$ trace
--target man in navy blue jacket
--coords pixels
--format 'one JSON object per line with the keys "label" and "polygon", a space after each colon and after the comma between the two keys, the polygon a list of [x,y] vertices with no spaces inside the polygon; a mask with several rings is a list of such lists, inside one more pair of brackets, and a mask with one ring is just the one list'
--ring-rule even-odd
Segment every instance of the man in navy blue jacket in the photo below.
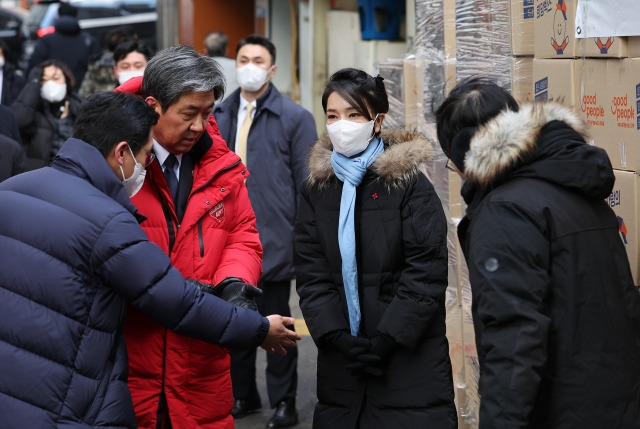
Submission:
{"label": "man in navy blue jacket", "polygon": [[266,318],[251,310],[230,304],[245,305],[245,290],[219,290],[184,280],[161,249],[149,241],[137,222],[144,221],[129,200],[143,182],[146,165],[154,160],[150,130],[159,117],[144,101],[133,95],[118,93],[102,93],[89,98],[79,112],[72,139],[67,140],[50,166],[9,178],[0,185],[0,428],[67,428],[138,428],[126,381],[127,365],[125,345],[121,334],[127,302],[158,322],[179,333],[229,347],[261,347],[286,354],[284,347],[293,347],[299,336],[284,326],[294,323],[292,318],[273,315]]}
{"label": "man in navy blue jacket", "polygon": [[[272,42],[262,36],[252,35],[240,41],[236,49],[236,69],[239,88],[228,96],[221,104],[215,106],[213,112],[222,135],[231,149],[240,155],[251,174],[246,183],[257,221],[257,227],[263,248],[263,274],[257,286],[265,292],[257,301],[259,310],[263,314],[274,312],[290,316],[289,302],[291,282],[294,278],[293,255],[293,226],[296,216],[298,195],[308,174],[307,159],[311,147],[317,139],[315,122],[310,112],[281,95],[271,81],[277,70],[275,63],[276,49]],[[297,350],[283,356],[268,355],[266,373],[267,388],[271,407],[277,410],[267,425],[268,428],[288,427],[298,423],[295,403],[297,384]],[[234,408],[231,413],[238,419],[261,408],[261,400],[256,387],[255,374],[256,348],[248,350],[232,350],[231,374],[234,394]]]}

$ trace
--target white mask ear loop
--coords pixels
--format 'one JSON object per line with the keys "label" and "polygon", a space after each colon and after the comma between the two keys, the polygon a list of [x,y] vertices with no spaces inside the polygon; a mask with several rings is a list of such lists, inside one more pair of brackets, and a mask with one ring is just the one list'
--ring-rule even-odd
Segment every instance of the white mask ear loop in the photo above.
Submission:
{"label": "white mask ear loop", "polygon": [[371,142],[376,135],[375,128],[375,124],[377,119],[379,115],[380,114],[376,114],[375,118],[373,120],[373,128],[371,137],[368,140],[368,142]]}

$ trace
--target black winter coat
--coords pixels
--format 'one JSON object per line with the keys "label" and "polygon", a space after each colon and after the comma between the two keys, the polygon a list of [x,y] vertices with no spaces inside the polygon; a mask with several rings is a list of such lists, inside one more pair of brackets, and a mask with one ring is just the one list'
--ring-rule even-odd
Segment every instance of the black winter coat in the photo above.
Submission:
{"label": "black winter coat", "polygon": [[570,110],[555,104],[523,105],[518,113],[504,112],[476,132],[465,162],[463,195],[468,204],[467,214],[459,226],[459,237],[468,265],[473,294],[472,310],[481,372],[479,386],[481,400],[479,429],[640,429],[640,295],[633,284],[627,257],[619,234],[617,217],[604,201],[613,188],[614,175],[605,150],[585,144],[583,125]]}
{"label": "black winter coat", "polygon": [[2,93],[0,103],[6,106],[11,106],[11,105],[17,97],[24,86],[26,82],[26,78],[22,71],[18,69],[12,63],[6,63],[3,68]]}
{"label": "black winter coat", "polygon": [[253,311],[233,306],[186,283],[162,250],[148,240],[136,219],[136,210],[125,193],[123,185],[97,149],[79,140],[69,139],[50,166],[0,182],[0,428],[111,428],[138,428],[127,383],[127,354],[122,332],[127,301],[157,322],[178,333],[229,347],[256,347],[265,339],[269,321]]}
{"label": "black winter coat", "polygon": [[382,377],[358,378],[345,369],[348,359],[323,341],[323,336],[333,331],[350,329],[341,270],[341,260],[338,239],[338,224],[342,184],[336,177],[330,162],[332,147],[326,136],[314,146],[310,160],[310,179],[302,195],[295,231],[295,263],[300,307],[312,337],[318,347],[317,390],[318,402],[314,416],[314,428],[408,428],[452,429],[457,427],[448,343],[445,334],[445,291],[447,287],[447,225],[441,203],[432,185],[420,169],[431,156],[431,144],[418,134],[404,131],[382,132],[385,150],[374,162],[357,189],[355,215],[359,294],[362,317],[361,335],[368,338],[380,333],[393,338],[398,344]]}
{"label": "black winter coat", "polygon": [[[60,135],[58,124],[58,117],[55,113],[60,108],[59,104],[54,105],[42,99],[40,92],[41,88],[40,81],[33,79],[26,84],[11,107],[18,123],[23,144],[25,145],[27,158],[27,170],[31,170],[46,166],[52,159],[52,151],[54,138],[67,139],[71,135]],[[68,96],[69,102],[69,119],[73,124],[82,100],[74,94]]]}
{"label": "black winter coat", "polygon": [[55,32],[44,36],[37,41],[32,54],[29,59],[28,69],[31,70],[45,60],[54,59],[60,60],[67,65],[73,74],[75,79],[75,83],[74,87],[76,91],[80,89],[83,80],[89,66],[90,60],[99,58],[103,52],[102,48],[96,38],[86,32],[81,30],[78,20],[70,16],[60,16],[55,23]]}

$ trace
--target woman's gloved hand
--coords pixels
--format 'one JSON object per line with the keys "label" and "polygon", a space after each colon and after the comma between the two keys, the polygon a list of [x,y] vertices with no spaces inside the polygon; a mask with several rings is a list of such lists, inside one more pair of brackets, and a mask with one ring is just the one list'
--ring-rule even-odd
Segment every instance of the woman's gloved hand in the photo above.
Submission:
{"label": "woman's gloved hand", "polygon": [[336,349],[347,357],[358,354],[366,350],[368,344],[368,340],[364,338],[352,336],[347,330],[339,330],[337,331],[333,331],[327,334],[322,337],[322,342],[327,345]]}
{"label": "woman's gloved hand", "polygon": [[397,342],[392,338],[383,334],[378,334],[370,339],[366,340],[368,344],[365,350],[351,356],[352,360],[346,367],[355,375],[368,375],[377,377],[383,375],[387,363],[390,357],[399,346]]}

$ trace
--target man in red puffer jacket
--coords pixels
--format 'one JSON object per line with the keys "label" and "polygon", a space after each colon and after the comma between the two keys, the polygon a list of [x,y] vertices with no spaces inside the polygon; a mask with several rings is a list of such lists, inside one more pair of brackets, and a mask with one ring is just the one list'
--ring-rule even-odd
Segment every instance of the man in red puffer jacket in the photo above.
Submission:
{"label": "man in red puffer jacket", "polygon": [[[138,93],[161,116],[152,131],[156,161],[149,166],[143,187],[132,201],[147,219],[142,225],[149,238],[168,253],[174,265],[185,276],[213,285],[239,288],[248,302],[261,273],[262,250],[245,183],[248,172],[237,155],[228,149],[211,114],[215,99],[220,99],[224,90],[223,77],[214,60],[184,45],[161,50],[148,64],[143,78],[133,78],[115,91]],[[129,383],[140,428],[181,428],[231,429],[235,426],[231,415],[232,397],[229,354],[227,349],[174,334],[130,307],[124,332],[129,354]]]}

